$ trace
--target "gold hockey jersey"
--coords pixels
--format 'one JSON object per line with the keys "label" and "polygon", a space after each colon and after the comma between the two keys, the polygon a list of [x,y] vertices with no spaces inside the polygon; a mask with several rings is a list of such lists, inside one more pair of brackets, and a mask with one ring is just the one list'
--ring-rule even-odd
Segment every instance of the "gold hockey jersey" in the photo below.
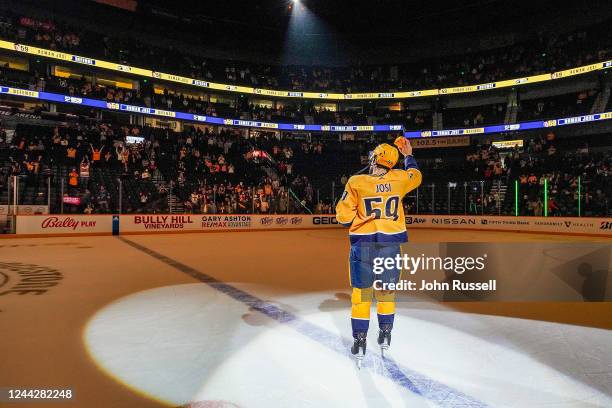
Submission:
{"label": "gold hockey jersey", "polygon": [[422,176],[412,155],[405,158],[405,170],[393,169],[381,176],[363,175],[354,175],[348,180],[343,193],[336,207],[336,217],[339,223],[349,228],[349,237],[352,244],[367,242],[407,242],[406,226],[402,200],[405,195],[419,186],[422,180]]}

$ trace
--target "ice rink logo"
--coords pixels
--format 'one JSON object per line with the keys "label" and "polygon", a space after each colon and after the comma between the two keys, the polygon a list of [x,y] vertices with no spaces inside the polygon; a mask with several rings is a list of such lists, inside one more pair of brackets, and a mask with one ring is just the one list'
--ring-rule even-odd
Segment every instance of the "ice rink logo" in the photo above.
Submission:
{"label": "ice rink logo", "polygon": [[52,287],[57,286],[64,276],[57,270],[43,266],[31,264],[26,264],[18,262],[0,262],[0,296],[5,296],[11,294],[20,295],[40,295],[44,294]]}
{"label": "ice rink logo", "polygon": [[9,276],[4,272],[0,269],[0,291],[2,291],[3,287],[8,284],[9,280]]}

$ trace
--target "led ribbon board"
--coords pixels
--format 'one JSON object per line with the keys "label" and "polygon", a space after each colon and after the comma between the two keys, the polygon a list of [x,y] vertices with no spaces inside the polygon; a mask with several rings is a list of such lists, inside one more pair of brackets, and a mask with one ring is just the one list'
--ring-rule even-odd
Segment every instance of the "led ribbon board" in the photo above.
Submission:
{"label": "led ribbon board", "polygon": [[[289,131],[331,132],[400,132],[404,131],[403,125],[327,125],[305,124],[291,124],[222,118],[188,113],[164,110],[87,98],[79,97],[0,86],[0,94],[5,94],[61,103],[65,103],[146,115],[166,117],[215,125],[271,129]],[[496,125],[473,128],[441,130],[411,131],[404,132],[405,137],[411,138],[435,137],[498,133],[502,132],[530,130],[606,120],[612,119],[612,112],[601,113],[541,121],[523,122],[515,124]]]}
{"label": "led ribbon board", "polygon": [[493,125],[476,128],[452,129],[444,130],[408,131],[403,134],[408,138],[420,138],[433,137],[454,136],[480,134],[488,134],[515,131],[520,131],[555,127],[582,123],[586,123],[612,119],[612,112],[600,113],[570,117],[540,121],[521,122],[514,124]]}
{"label": "led ribbon board", "polygon": [[0,49],[5,49],[27,54],[74,63],[82,64],[123,73],[127,73],[197,87],[222,91],[275,97],[332,100],[364,100],[387,99],[400,99],[452,94],[470,93],[542,82],[579,75],[612,67],[612,60],[604,61],[560,71],[526,77],[517,78],[488,83],[446,88],[396,92],[382,92],[348,93],[349,94],[300,91],[276,90],[210,82],[205,80],[190,78],[174,74],[165,73],[111,62],[47,49],[0,40]]}
{"label": "led ribbon board", "polygon": [[79,105],[145,115],[157,116],[217,125],[240,127],[271,129],[289,131],[343,132],[404,132],[403,125],[328,125],[306,124],[294,124],[267,122],[224,118],[151,108],[88,98],[71,96],[39,91],[34,91],[4,86],[0,86],[0,94],[4,94],[30,98],[47,101]]}

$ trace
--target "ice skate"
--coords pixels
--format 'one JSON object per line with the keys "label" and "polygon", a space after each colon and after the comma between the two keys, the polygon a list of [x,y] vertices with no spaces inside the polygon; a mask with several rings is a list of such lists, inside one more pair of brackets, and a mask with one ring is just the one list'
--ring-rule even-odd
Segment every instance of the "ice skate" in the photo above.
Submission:
{"label": "ice skate", "polygon": [[392,327],[389,325],[383,325],[379,331],[379,333],[377,341],[380,346],[381,350],[381,354],[384,358],[385,352],[389,349],[391,340],[391,331]]}
{"label": "ice skate", "polygon": [[359,332],[354,339],[354,343],[351,349],[351,353],[356,356],[357,369],[361,369],[363,359],[365,355],[366,351],[366,342],[367,332]]}

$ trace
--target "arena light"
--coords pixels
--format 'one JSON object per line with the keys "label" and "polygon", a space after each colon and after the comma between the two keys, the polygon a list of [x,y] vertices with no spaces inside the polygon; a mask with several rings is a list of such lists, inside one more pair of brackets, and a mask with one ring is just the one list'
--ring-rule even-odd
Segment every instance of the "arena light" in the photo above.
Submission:
{"label": "arena light", "polygon": [[[557,404],[587,397],[603,401],[610,401],[605,394],[546,360],[538,348],[538,333],[557,332],[576,338],[588,338],[597,345],[605,344],[605,331],[592,328],[516,318],[462,313],[422,299],[419,308],[398,307],[396,335],[400,338],[411,338],[411,347],[395,347],[392,358],[407,365],[396,368],[415,378],[421,393],[411,393],[392,381],[382,363],[371,369],[370,386],[357,393],[351,391],[360,386],[353,362],[344,354],[342,330],[334,323],[345,317],[342,308],[321,311],[320,304],[335,297],[331,291],[288,295],[256,285],[241,285],[240,289],[250,293],[263,293],[276,304],[291,305],[298,320],[309,323],[298,327],[288,324],[267,324],[267,317],[246,310],[241,302],[219,293],[210,285],[192,283],[158,287],[131,294],[115,300],[98,311],[86,324],[81,336],[89,359],[106,375],[141,396],[168,405],[228,407],[243,406],[264,406],[269,397],[259,392],[261,385],[258,377],[251,374],[255,369],[284,392],[274,395],[278,406],[304,406],[316,401],[331,401],[330,406],[373,405],[382,390],[390,405],[425,406],[431,401],[426,398],[441,392],[449,405],[459,405],[465,402],[466,395],[492,406],[501,405],[505,395],[514,395],[528,401],[544,400]],[[505,332],[519,333],[527,339],[517,345],[502,338]],[[308,398],[297,404],[287,396],[298,395],[305,389],[309,391]],[[319,378],[299,381],[304,372],[318,372]],[[478,356],[486,356],[485,363],[474,362],[474,354],[468,350],[479,350]],[[334,384],[336,392],[330,394],[317,384]],[[459,397],[448,393],[449,388],[466,394]],[[530,373],[529,379],[517,376],[518,371]],[[233,339],[248,339],[243,342],[227,341],[227,334]],[[499,369],[486,365],[494,360]],[[431,363],[431,356],[439,357],[435,365]],[[317,337],[318,330],[329,336]],[[261,366],[261,358],[266,359],[266,367]],[[324,346],[331,339],[333,348]],[[490,337],[491,331],[501,334]],[[504,388],[505,394],[495,391]]]}
{"label": "arena light", "polygon": [[328,25],[311,10],[304,1],[298,0],[291,0],[293,6],[291,10],[290,18],[286,29],[285,36],[282,59],[282,64],[287,65],[334,64],[338,62],[338,53],[340,48],[337,43],[338,39],[334,32],[333,28]]}

